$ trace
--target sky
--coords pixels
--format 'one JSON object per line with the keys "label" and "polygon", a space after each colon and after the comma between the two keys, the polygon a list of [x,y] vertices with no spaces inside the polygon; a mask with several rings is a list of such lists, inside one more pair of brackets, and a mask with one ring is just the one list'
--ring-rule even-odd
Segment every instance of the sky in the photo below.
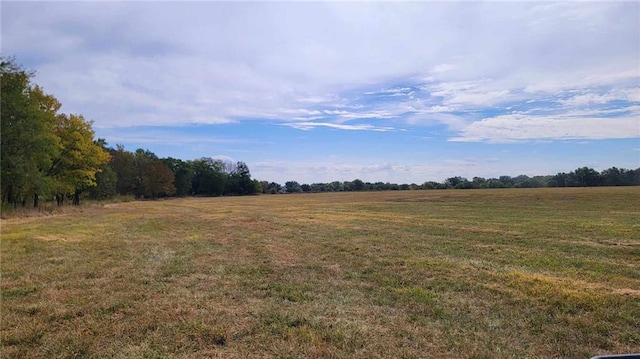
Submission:
{"label": "sky", "polygon": [[292,180],[302,183],[360,180],[372,182],[417,183],[440,181],[452,176],[483,177],[556,174],[587,166],[600,171],[613,166],[634,169],[640,167],[640,2],[428,2],[211,2],[136,1],[132,2],[1,2],[1,52],[37,73],[33,81],[62,102],[61,112],[79,114],[92,121],[96,136],[107,140],[109,146],[124,145],[127,150],[147,149],[160,156],[189,160],[206,157],[247,162],[253,178],[281,183]]}

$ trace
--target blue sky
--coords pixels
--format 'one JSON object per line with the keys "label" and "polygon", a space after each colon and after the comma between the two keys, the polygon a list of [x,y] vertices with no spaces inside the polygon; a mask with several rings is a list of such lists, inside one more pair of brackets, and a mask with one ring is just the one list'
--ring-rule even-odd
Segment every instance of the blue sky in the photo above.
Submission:
{"label": "blue sky", "polygon": [[1,2],[3,55],[16,56],[17,61],[38,72],[34,81],[62,101],[64,113],[78,113],[93,121],[97,137],[105,138],[110,145],[123,144],[127,149],[146,148],[163,157],[193,159],[206,156],[246,162],[255,178],[283,183],[291,179],[306,183],[356,179],[402,183],[440,181],[452,176],[481,176],[553,174],[588,165],[599,170],[611,167],[640,168],[640,2],[283,2]]}

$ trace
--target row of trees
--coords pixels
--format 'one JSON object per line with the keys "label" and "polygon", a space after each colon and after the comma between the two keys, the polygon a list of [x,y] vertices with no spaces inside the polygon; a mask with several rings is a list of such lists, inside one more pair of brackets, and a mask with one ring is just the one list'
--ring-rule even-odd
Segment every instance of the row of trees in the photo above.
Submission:
{"label": "row of trees", "polygon": [[77,206],[83,193],[100,200],[117,195],[131,195],[137,198],[155,198],[171,196],[201,195],[205,196],[254,194],[262,191],[260,183],[251,179],[249,168],[242,161],[234,164],[208,158],[192,161],[184,161],[172,158],[160,158],[148,150],[139,149],[134,152],[127,151],[121,146],[109,148],[104,140],[95,138],[92,123],[80,115],[60,113],[61,104],[54,96],[47,94],[38,86],[32,83],[33,73],[16,64],[14,59],[0,58],[1,109],[0,165],[1,169],[0,190],[0,199],[3,204],[26,206],[31,200],[34,207],[38,207],[41,200],[55,200],[61,206],[67,198],[71,198],[73,204]]}
{"label": "row of trees", "polygon": [[160,158],[148,150],[139,149],[134,152],[126,151],[122,145],[115,148],[108,148],[111,158],[110,162],[104,165],[96,177],[96,185],[90,192],[91,197],[98,199],[105,199],[115,195],[131,195],[138,199],[143,198],[151,199],[163,197],[176,196],[180,197],[193,196],[249,195],[260,192],[259,182],[252,180],[248,166],[243,162],[232,163],[210,158],[204,158],[192,161],[185,161],[173,158]]}
{"label": "row of trees", "polygon": [[497,178],[491,178],[475,177],[471,180],[458,176],[449,178],[442,182],[429,181],[422,184],[401,184],[377,182],[373,183],[363,181],[359,179],[344,182],[336,181],[328,183],[301,184],[295,181],[287,181],[283,187],[275,183],[271,183],[267,186],[263,185],[263,193],[337,192],[346,191],[371,191],[404,190],[449,189],[513,188],[562,187],[624,186],[631,186],[640,185],[640,168],[633,170],[613,167],[600,172],[588,167],[582,167],[568,173],[559,173],[555,175],[539,176],[530,177],[526,175],[522,175],[514,177],[508,176],[501,176]]}
{"label": "row of trees", "polygon": [[600,172],[588,167],[579,168],[572,172],[546,176],[501,176],[497,178],[474,177],[471,181],[463,177],[451,177],[442,182],[429,181],[422,184],[398,184],[386,182],[365,182],[359,179],[351,181],[335,181],[326,183],[301,184],[296,181],[287,181],[284,185],[274,182],[252,180],[247,164],[240,162],[234,164],[210,158],[204,158],[192,161],[185,161],[173,158],[159,158],[149,151],[140,149],[134,152],[127,152],[121,145],[114,149],[107,149],[111,155],[111,160],[97,176],[97,186],[90,191],[92,198],[104,199],[116,194],[125,195],[133,195],[137,198],[153,198],[173,196],[206,196],[295,193],[408,190],[504,188],[566,187],[589,186],[617,186],[640,185],[640,168],[635,170],[619,169],[615,167]]}
{"label": "row of trees", "polygon": [[41,197],[56,198],[60,204],[65,197],[72,197],[74,204],[79,204],[80,193],[96,185],[96,174],[109,160],[109,153],[95,140],[91,124],[80,115],[58,113],[62,104],[54,97],[46,93],[39,87],[30,82],[34,74],[16,65],[13,59],[0,58],[0,75],[1,91],[0,95],[1,137],[0,149],[1,157],[1,175],[0,196],[3,203],[10,203],[16,206],[19,202],[24,206],[28,200],[33,200],[33,205],[37,207]]}

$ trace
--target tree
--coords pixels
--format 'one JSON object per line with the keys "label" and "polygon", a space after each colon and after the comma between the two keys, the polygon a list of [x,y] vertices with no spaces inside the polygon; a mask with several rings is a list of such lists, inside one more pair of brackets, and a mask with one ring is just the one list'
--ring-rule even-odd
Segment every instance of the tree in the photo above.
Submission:
{"label": "tree", "polygon": [[622,171],[621,176],[623,177],[622,181],[623,185],[631,185],[636,186],[640,185],[640,168],[638,168],[634,170],[626,170]]}
{"label": "tree", "polygon": [[520,188],[529,188],[533,187],[533,186],[530,179],[527,175],[519,175],[512,179],[513,185],[513,187]]}
{"label": "tree", "polygon": [[90,196],[94,199],[103,200],[112,197],[117,194],[117,182],[118,178],[117,173],[113,170],[109,164],[102,165],[101,171],[96,174],[96,186],[89,189]]}
{"label": "tree", "polygon": [[169,157],[162,160],[165,165],[170,168],[173,173],[174,177],[175,195],[181,197],[189,195],[192,189],[192,180],[194,175],[194,171],[191,163]]}
{"label": "tree", "polygon": [[365,189],[365,185],[363,181],[359,179],[355,179],[351,184],[354,191],[362,191]]}
{"label": "tree", "polygon": [[68,115],[61,114],[56,117],[54,132],[60,140],[60,150],[47,171],[47,175],[55,178],[56,191],[59,195],[74,194],[73,205],[79,205],[81,192],[96,185],[96,175],[110,159],[110,155],[99,143],[94,141],[94,132],[91,126],[91,122],[87,121],[80,115]]}
{"label": "tree", "polygon": [[42,194],[49,194],[54,186],[51,180],[43,171],[50,166],[52,159],[59,151],[59,140],[52,131],[60,104],[53,96],[45,94],[39,87],[31,85],[31,79],[35,73],[26,70],[16,64],[14,59],[7,59],[3,57],[0,60],[0,97],[1,137],[0,148],[1,190],[0,195],[3,202],[9,202],[15,205],[20,201],[24,205],[27,198],[34,196],[34,206],[38,206],[38,196]]}
{"label": "tree", "polygon": [[500,182],[504,183],[503,184],[503,187],[508,188],[512,187],[514,182],[512,177],[507,175],[504,175],[499,177]]}
{"label": "tree", "polygon": [[564,187],[568,186],[569,180],[569,176],[567,173],[561,172],[553,176],[550,182],[550,185],[554,187]]}
{"label": "tree", "polygon": [[600,174],[595,170],[591,168],[586,167],[582,167],[577,169],[572,173],[573,181],[577,186],[595,186],[599,185],[600,181]]}
{"label": "tree", "polygon": [[465,178],[463,178],[463,180],[456,185],[455,188],[458,189],[471,189],[472,187],[472,183]]}
{"label": "tree", "polygon": [[455,177],[451,177],[447,179],[446,179],[445,183],[446,183],[448,187],[453,188],[457,188],[457,186],[461,183],[468,180],[467,179],[459,176],[457,176]]}
{"label": "tree", "polygon": [[300,185],[297,181],[287,181],[285,184],[286,192],[289,193],[297,193],[302,191],[302,189]]}
{"label": "tree", "polygon": [[253,181],[255,192],[256,193],[264,193],[263,184],[263,182],[256,179],[253,180]]}
{"label": "tree", "polygon": [[282,186],[279,184],[275,182],[270,182],[268,185],[267,190],[268,188],[268,193],[273,194],[277,194],[281,192],[282,190]]}
{"label": "tree", "polygon": [[473,177],[472,182],[472,187],[477,189],[478,188],[485,188],[486,186],[486,179],[482,177]]}
{"label": "tree", "polygon": [[256,188],[251,177],[249,169],[247,165],[243,162],[237,162],[235,168],[231,173],[227,193],[231,194],[240,195],[244,195],[253,194],[257,193]]}
{"label": "tree", "polygon": [[110,163],[111,167],[117,175],[116,192],[122,195],[134,195],[136,186],[135,161],[133,153],[126,151],[122,145],[117,145],[116,148],[109,151],[111,155],[111,161]]}
{"label": "tree", "polygon": [[261,192],[264,194],[269,193],[269,182],[267,181],[260,181],[261,188],[262,190]]}
{"label": "tree", "polygon": [[334,181],[330,183],[328,187],[329,187],[329,191],[338,192],[343,191],[344,189],[344,187],[343,182],[335,181]]}
{"label": "tree", "polygon": [[100,143],[94,142],[94,133],[89,122],[84,120],[83,116],[58,114],[61,104],[54,96],[46,94],[38,85],[31,85],[32,72],[25,71],[12,60],[2,59],[0,66],[2,134],[2,200],[16,203],[19,198],[24,203],[28,197],[33,197],[34,208],[38,206],[39,196],[44,195],[49,196],[54,193],[59,196],[74,193],[74,204],[79,204],[80,192],[96,184],[95,176],[102,170],[102,166],[109,160],[109,156]]}
{"label": "tree", "polygon": [[176,190],[174,184],[175,177],[173,172],[162,160],[158,158],[156,154],[148,150],[141,149],[137,149],[133,156],[134,180],[133,178],[134,191],[136,198],[157,198],[159,197],[173,195]]}
{"label": "tree", "polygon": [[169,196],[174,194],[176,190],[174,186],[174,175],[170,168],[165,165],[161,160],[152,160],[144,163],[142,179],[142,195],[147,198],[157,198],[163,196]]}
{"label": "tree", "polygon": [[[117,194],[117,173],[111,168],[111,158],[109,162],[102,165],[100,171],[96,175],[96,186],[89,189],[89,191],[91,198],[100,200],[110,198]],[[110,153],[110,149],[107,148],[107,142],[103,139],[98,139],[95,143],[103,148],[103,150]],[[111,154],[109,154],[110,158]]]}
{"label": "tree", "polygon": [[310,186],[310,191],[316,193],[320,192],[324,192],[331,191],[327,189],[328,185],[324,183],[312,183]]}
{"label": "tree", "polygon": [[192,179],[192,192],[194,195],[213,196],[220,196],[224,194],[228,177],[225,171],[226,167],[225,163],[221,161],[208,158],[203,158],[190,163],[194,172]]}
{"label": "tree", "polygon": [[150,165],[151,163],[159,160],[159,158],[151,151],[140,148],[135,151],[133,155],[134,179],[133,178],[134,191],[135,198],[143,198],[148,192],[145,188],[145,184],[150,183],[150,180],[146,178],[148,176]]}

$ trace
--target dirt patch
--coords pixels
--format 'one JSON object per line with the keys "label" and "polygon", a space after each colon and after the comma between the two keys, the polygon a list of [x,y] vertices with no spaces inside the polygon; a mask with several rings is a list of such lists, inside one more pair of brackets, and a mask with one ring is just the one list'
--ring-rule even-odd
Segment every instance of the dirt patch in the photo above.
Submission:
{"label": "dirt patch", "polygon": [[618,294],[631,296],[640,297],[640,290],[633,289],[629,288],[620,288],[614,290],[613,293]]}

